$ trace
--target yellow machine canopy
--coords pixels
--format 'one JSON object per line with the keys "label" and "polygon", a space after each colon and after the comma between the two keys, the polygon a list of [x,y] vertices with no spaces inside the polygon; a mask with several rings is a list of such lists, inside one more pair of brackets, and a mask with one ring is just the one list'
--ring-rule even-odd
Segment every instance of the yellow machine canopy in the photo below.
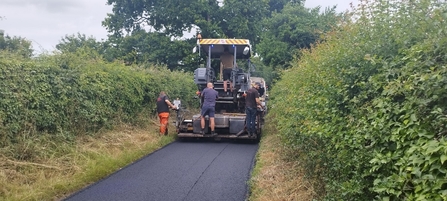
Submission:
{"label": "yellow machine canopy", "polygon": [[208,55],[209,51],[211,51],[211,58],[219,58],[221,54],[223,54],[225,46],[226,47],[227,47],[229,51],[230,54],[234,54],[235,50],[236,52],[236,57],[237,59],[241,59],[245,58],[246,59],[250,58],[251,54],[251,46],[248,39],[200,39],[198,43],[199,47],[200,47],[202,52],[204,52]]}

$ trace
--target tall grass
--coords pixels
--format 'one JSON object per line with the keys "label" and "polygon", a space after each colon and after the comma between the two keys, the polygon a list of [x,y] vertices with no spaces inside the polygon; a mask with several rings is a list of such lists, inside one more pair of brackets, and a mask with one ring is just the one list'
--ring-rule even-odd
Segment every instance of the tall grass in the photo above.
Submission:
{"label": "tall grass", "polygon": [[276,126],[270,123],[273,116],[269,115],[266,120],[266,126],[263,130],[263,136],[261,140],[259,149],[256,156],[256,163],[249,181],[250,190],[249,201],[291,200],[310,201],[315,197],[315,193],[313,190],[312,184],[304,178],[304,172],[299,162],[287,157],[290,155],[289,151],[293,151],[282,145],[281,141],[277,133]]}
{"label": "tall grass", "polygon": [[73,141],[69,143],[62,141],[58,142],[59,149],[54,149],[53,140],[44,139],[51,135],[35,137],[33,146],[37,147],[41,147],[40,150],[32,150],[40,156],[34,156],[34,162],[19,160],[1,155],[0,166],[0,200],[22,201],[25,200],[57,200],[67,196],[91,183],[103,178],[117,170],[153,151],[169,143],[175,139],[173,135],[167,136],[158,136],[158,125],[149,122],[147,128],[138,128],[127,125],[120,126],[113,131],[109,131],[92,136],[86,136],[78,137]]}

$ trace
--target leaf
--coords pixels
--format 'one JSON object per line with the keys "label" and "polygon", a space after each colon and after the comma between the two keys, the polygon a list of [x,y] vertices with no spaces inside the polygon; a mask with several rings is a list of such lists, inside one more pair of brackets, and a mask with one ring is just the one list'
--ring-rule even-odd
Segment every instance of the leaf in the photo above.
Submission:
{"label": "leaf", "polygon": [[417,119],[415,114],[411,114],[410,118],[413,122],[417,121]]}
{"label": "leaf", "polygon": [[441,193],[440,194],[444,195],[445,197],[447,194],[447,190],[443,190],[439,192]]}
{"label": "leaf", "polygon": [[441,155],[440,158],[441,164],[445,164],[444,163],[447,159],[447,155]]}
{"label": "leaf", "polygon": [[430,141],[428,144],[428,146],[426,150],[427,155],[428,154],[432,154],[439,151],[442,147],[438,145],[440,144],[434,141]]}
{"label": "leaf", "polygon": [[407,125],[409,121],[407,118],[406,121],[405,119],[403,123],[405,124],[403,125]]}
{"label": "leaf", "polygon": [[422,172],[421,171],[419,167],[415,167],[412,172],[412,174],[413,174],[417,177],[421,177]]}

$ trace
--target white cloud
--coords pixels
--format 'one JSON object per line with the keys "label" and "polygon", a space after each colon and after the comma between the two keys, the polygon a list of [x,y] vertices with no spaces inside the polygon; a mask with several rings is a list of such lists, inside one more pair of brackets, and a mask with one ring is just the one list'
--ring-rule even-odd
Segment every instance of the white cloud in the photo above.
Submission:
{"label": "white cloud", "polygon": [[38,1],[34,0],[0,0],[0,15],[4,19],[0,19],[0,29],[4,30],[6,35],[13,36],[20,36],[32,41],[34,49],[38,52],[42,50],[51,51],[55,49],[55,45],[66,35],[70,35],[79,33],[94,37],[98,40],[107,38],[107,31],[100,23],[106,18],[107,14],[112,12],[112,6],[106,5],[106,0],[42,0]]}
{"label": "white cloud", "polygon": [[3,0],[0,2],[0,6],[6,6],[14,9],[14,7],[16,8],[27,7],[34,7],[39,10],[44,11],[51,12],[49,13],[56,12],[64,12],[72,10],[78,8],[82,7],[82,1],[64,0],[40,0],[42,1],[36,0]]}

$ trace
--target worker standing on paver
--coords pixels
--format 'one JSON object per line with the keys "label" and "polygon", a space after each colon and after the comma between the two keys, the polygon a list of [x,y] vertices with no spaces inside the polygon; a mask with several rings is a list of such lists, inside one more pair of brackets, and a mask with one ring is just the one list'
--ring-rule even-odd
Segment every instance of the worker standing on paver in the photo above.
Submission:
{"label": "worker standing on paver", "polygon": [[224,47],[224,52],[220,57],[221,64],[220,67],[220,72],[223,79],[224,92],[228,95],[229,95],[228,91],[227,90],[227,82],[229,82],[230,87],[230,91],[233,92],[233,88],[231,80],[231,75],[234,65],[234,56],[229,53],[228,47]]}

